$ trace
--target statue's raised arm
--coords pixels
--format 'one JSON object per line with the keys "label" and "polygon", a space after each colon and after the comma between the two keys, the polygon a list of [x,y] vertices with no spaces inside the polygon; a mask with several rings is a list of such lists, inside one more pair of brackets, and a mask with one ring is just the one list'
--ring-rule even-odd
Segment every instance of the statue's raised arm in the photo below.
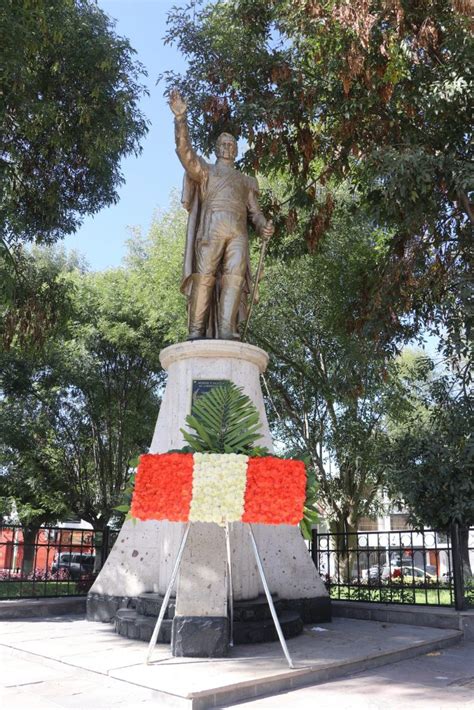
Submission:
{"label": "statue's raised arm", "polygon": [[187,111],[187,105],[178,90],[175,89],[170,92],[169,105],[175,117],[175,132],[176,152],[183,166],[190,178],[197,182],[201,181],[204,175],[204,161],[196,154],[190,141],[186,115]]}

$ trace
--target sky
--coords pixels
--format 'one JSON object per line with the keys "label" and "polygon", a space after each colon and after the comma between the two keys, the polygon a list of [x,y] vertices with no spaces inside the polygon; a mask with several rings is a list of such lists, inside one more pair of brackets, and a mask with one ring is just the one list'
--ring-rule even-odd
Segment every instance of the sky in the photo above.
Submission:
{"label": "sky", "polygon": [[186,4],[181,0],[99,0],[98,5],[111,17],[117,21],[115,30],[119,35],[127,37],[137,53],[136,57],[146,68],[149,74],[145,82],[151,95],[142,99],[141,108],[150,123],[148,136],[142,140],[142,153],[136,158],[131,156],[122,161],[121,169],[126,182],[119,190],[119,202],[84,220],[80,229],[65,239],[63,243],[66,248],[83,254],[90,268],[94,270],[100,270],[119,265],[126,251],[126,242],[130,235],[129,227],[140,226],[146,232],[157,209],[167,209],[172,190],[181,186],[183,171],[174,150],[174,136],[173,117],[163,95],[164,87],[163,82],[156,86],[157,75],[166,70],[184,71],[186,62],[174,47],[164,46],[163,40],[166,30],[167,11],[174,5]]}

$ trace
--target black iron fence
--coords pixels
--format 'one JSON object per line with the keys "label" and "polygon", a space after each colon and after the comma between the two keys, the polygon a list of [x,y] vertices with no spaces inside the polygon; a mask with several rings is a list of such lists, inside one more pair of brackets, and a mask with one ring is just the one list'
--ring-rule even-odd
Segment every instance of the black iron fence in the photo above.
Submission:
{"label": "black iron fence", "polygon": [[[339,600],[450,606],[460,609],[474,607],[474,527],[468,533],[454,525],[449,535],[432,530],[404,530],[386,531],[378,530],[346,534],[314,533],[310,549],[314,561],[329,590],[331,598]],[[34,530],[16,526],[0,526],[0,599],[71,596],[86,594],[104,563],[118,534],[107,528],[102,531],[56,526],[43,527]]]}
{"label": "black iron fence", "polygon": [[0,526],[0,599],[72,596],[86,594],[104,563],[115,540],[116,534],[107,528],[101,531],[70,527],[52,526],[32,529],[19,526]]}
{"label": "black iron fence", "polygon": [[313,533],[311,552],[314,561],[330,593],[331,598],[339,600],[446,606],[453,606],[459,610],[474,606],[474,528],[469,531],[453,526],[449,535],[432,530],[403,530],[387,531],[377,530],[347,534]]}

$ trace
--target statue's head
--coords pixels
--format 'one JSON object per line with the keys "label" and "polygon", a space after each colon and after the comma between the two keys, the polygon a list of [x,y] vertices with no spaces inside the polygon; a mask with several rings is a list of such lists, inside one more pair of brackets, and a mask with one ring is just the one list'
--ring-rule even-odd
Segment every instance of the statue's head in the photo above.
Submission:
{"label": "statue's head", "polygon": [[225,132],[220,134],[216,142],[216,146],[215,151],[217,158],[221,158],[234,160],[237,156],[238,151],[237,142],[235,138],[230,134]]}

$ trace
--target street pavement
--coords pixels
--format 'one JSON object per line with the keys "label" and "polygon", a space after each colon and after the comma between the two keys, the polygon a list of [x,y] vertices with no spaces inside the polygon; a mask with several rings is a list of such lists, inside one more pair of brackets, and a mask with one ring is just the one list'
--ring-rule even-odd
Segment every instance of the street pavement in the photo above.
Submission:
{"label": "street pavement", "polygon": [[[79,617],[57,618],[4,622],[0,624],[0,710],[100,710],[107,708],[122,710],[162,710],[163,702],[156,690],[163,682],[150,683],[150,678],[157,680],[161,671],[169,691],[177,700],[177,707],[183,707],[181,693],[194,676],[196,687],[216,686],[216,678],[221,684],[227,675],[235,682],[244,671],[259,676],[259,667],[273,668],[273,673],[286,673],[278,644],[267,644],[259,652],[260,660],[252,656],[252,649],[243,647],[239,658],[203,662],[199,659],[164,659],[164,664],[148,667],[143,664],[144,644],[118,638],[109,625],[89,624]],[[257,710],[347,710],[399,710],[474,709],[474,643],[458,642],[430,651],[420,651],[422,655],[356,673],[337,680],[232,705],[220,706]],[[313,642],[310,629],[289,645],[296,651],[315,644],[320,656],[338,663],[359,653],[377,652],[381,654],[388,649],[409,648],[412,643],[428,642],[436,634],[453,632],[336,618],[333,623],[315,629]],[[157,647],[157,655],[170,653]]]}
{"label": "street pavement", "polygon": [[439,651],[432,652],[416,658],[383,666],[377,669],[334,681],[232,706],[236,710],[382,710],[466,710],[474,708],[474,642],[464,643]]}

